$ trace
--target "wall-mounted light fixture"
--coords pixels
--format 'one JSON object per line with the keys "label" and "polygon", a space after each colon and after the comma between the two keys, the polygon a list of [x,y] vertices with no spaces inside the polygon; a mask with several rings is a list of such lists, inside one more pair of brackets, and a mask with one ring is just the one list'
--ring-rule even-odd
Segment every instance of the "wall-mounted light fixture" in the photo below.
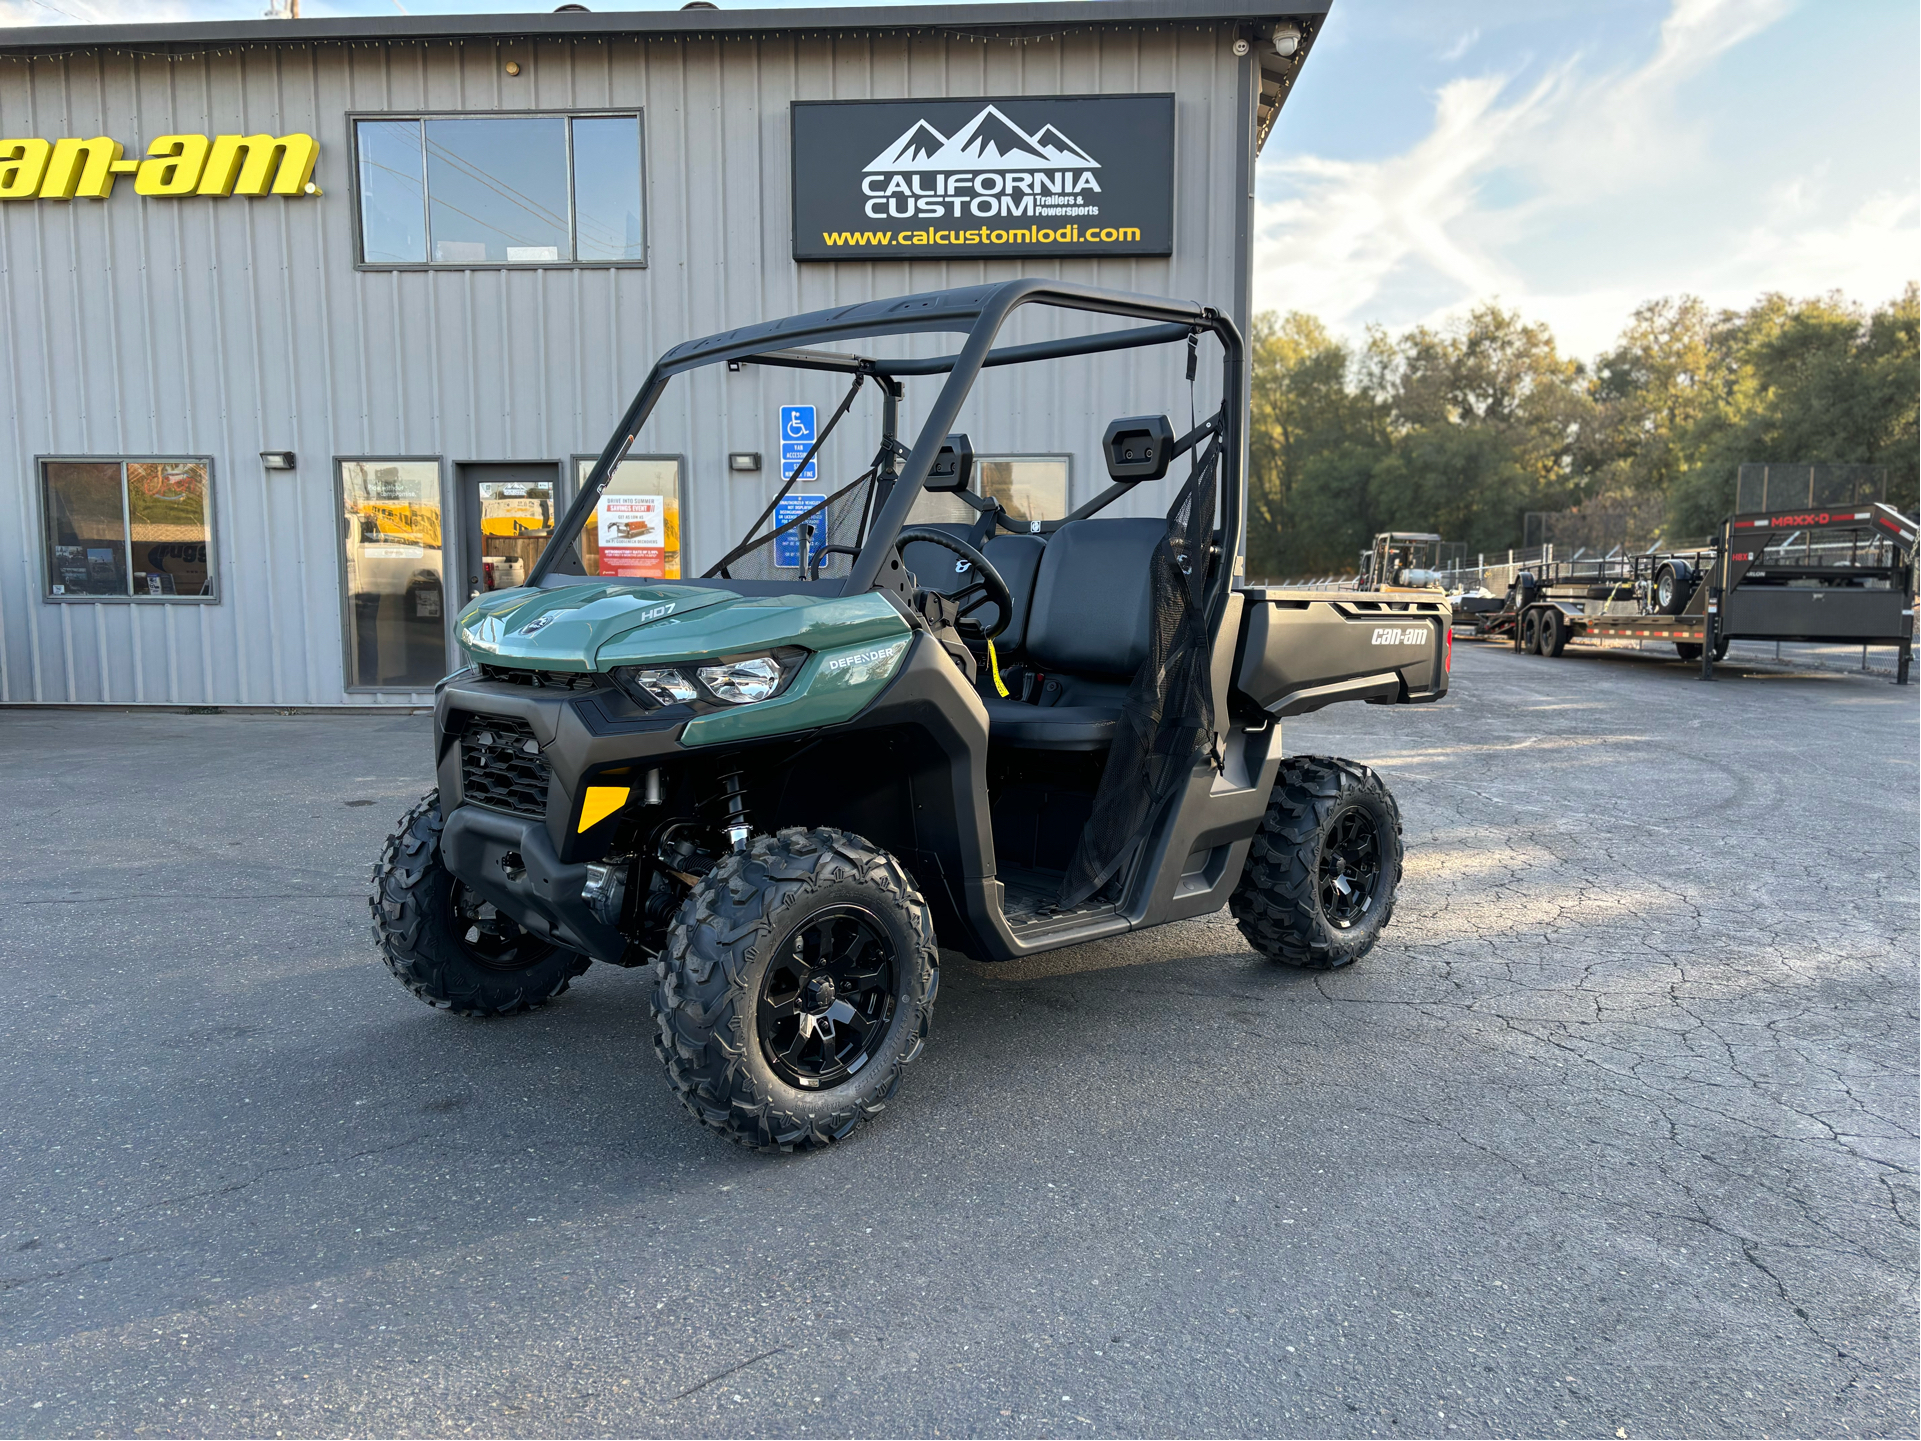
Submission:
{"label": "wall-mounted light fixture", "polygon": [[504,68],[506,74],[511,77],[517,77],[521,72],[521,67],[517,61],[510,60],[505,63]]}
{"label": "wall-mounted light fixture", "polygon": [[735,472],[758,472],[761,468],[761,454],[757,452],[730,452],[728,458],[729,470]]}
{"label": "wall-mounted light fixture", "polygon": [[260,458],[263,468],[269,471],[293,471],[296,467],[295,453],[291,451],[261,451]]}

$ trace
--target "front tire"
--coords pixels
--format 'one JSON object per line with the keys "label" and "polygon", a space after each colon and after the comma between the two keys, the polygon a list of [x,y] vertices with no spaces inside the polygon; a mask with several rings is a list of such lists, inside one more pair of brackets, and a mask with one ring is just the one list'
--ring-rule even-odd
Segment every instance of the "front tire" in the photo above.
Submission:
{"label": "front tire", "polygon": [[422,1002],[466,1016],[496,1016],[533,1010],[558,996],[591,964],[590,958],[541,939],[518,925],[468,889],[446,867],[439,849],[442,821],[437,790],[410,810],[387,841],[373,874],[370,900],[374,939],[390,971]]}
{"label": "front tire", "polygon": [[1374,947],[1392,914],[1403,858],[1402,827],[1398,807],[1387,787],[1370,768],[1350,761],[1325,757],[1291,757],[1283,762],[1243,874],[1228,904],[1244,936],[1260,953],[1285,966],[1331,970],[1354,963]]}
{"label": "front tire", "polygon": [[925,902],[898,861],[861,838],[841,830],[792,828],[753,839],[744,853],[731,854],[697,883],[682,906],[655,971],[656,1049],[678,1098],[700,1123],[753,1150],[804,1150],[838,1142],[887,1105],[928,1036],[938,977],[934,931]]}

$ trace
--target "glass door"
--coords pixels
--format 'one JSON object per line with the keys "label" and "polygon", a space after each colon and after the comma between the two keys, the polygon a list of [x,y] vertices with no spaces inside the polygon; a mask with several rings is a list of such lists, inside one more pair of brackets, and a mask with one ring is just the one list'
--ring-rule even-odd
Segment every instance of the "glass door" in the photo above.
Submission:
{"label": "glass door", "polygon": [[440,464],[436,459],[370,459],[338,462],[344,551],[346,684],[354,690],[427,690],[447,672],[447,608],[444,604]]}
{"label": "glass door", "polygon": [[559,514],[558,485],[560,470],[558,462],[536,463],[475,462],[458,465],[457,472],[465,535],[460,578],[463,604],[482,593],[523,586],[550,540]]}

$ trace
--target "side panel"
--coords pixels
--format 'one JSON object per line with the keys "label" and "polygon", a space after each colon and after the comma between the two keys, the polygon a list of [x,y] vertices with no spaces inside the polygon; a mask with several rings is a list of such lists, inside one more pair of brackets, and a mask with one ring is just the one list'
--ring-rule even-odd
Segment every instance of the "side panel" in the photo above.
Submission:
{"label": "side panel", "polygon": [[1248,591],[1235,682],[1238,692],[1258,707],[1280,717],[1305,713],[1342,700],[1406,703],[1437,700],[1447,690],[1446,646],[1450,612],[1445,598],[1384,601],[1332,598],[1321,592],[1281,592]]}
{"label": "side panel", "polygon": [[1722,625],[1729,636],[1797,640],[1898,642],[1909,627],[1902,613],[1909,603],[1899,590],[1857,590],[1835,587],[1812,589],[1755,586],[1735,588],[1724,597]]}

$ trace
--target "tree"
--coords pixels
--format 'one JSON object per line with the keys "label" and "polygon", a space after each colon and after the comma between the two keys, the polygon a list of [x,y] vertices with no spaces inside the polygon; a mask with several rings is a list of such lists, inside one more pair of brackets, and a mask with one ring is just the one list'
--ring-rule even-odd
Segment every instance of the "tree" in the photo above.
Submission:
{"label": "tree", "polygon": [[1580,499],[1581,487],[1573,466],[1575,445],[1592,405],[1584,391],[1580,365],[1561,359],[1549,327],[1524,323],[1519,314],[1489,302],[1441,331],[1418,326],[1394,342],[1376,333],[1363,366],[1366,384],[1390,405],[1392,453],[1377,467],[1370,492],[1370,511],[1386,528],[1434,531],[1477,552],[1514,545],[1525,511],[1562,509]]}
{"label": "tree", "polygon": [[[1366,545],[1366,518],[1358,519],[1362,539],[1352,543],[1354,497],[1365,496],[1365,477],[1386,440],[1378,405],[1348,385],[1351,351],[1312,316],[1293,311],[1283,318],[1267,312],[1255,318],[1249,347],[1252,361],[1252,412],[1250,420],[1249,569],[1254,575],[1293,576],[1351,570],[1355,552]],[[1327,501],[1354,486],[1341,516],[1342,503]]]}
{"label": "tree", "polygon": [[1838,294],[1799,302],[1771,293],[1744,312],[1725,312],[1715,323],[1713,341],[1719,364],[1715,399],[1692,427],[1695,462],[1677,475],[1668,495],[1672,533],[1689,536],[1710,533],[1735,506],[1738,469],[1743,462],[1875,464],[1886,468],[1891,501],[1912,510],[1915,495],[1917,391],[1917,292],[1912,282],[1902,296],[1868,315]]}
{"label": "tree", "polygon": [[1716,312],[1691,295],[1650,301],[1637,309],[1615,344],[1589,370],[1560,356],[1550,331],[1492,303],[1445,327],[1418,326],[1396,337],[1376,328],[1356,350],[1304,313],[1258,316],[1253,327],[1249,561],[1252,574],[1284,577],[1349,572],[1376,529],[1428,530],[1488,553],[1523,544],[1523,513],[1574,508],[1666,516],[1666,539],[1684,542],[1710,533],[1733,507],[1742,462],[1863,463],[1884,467],[1890,502],[1912,514],[1917,496],[1921,303],[1912,282],[1900,297],[1868,313],[1837,295],[1800,301],[1767,294],[1745,310]]}
{"label": "tree", "polygon": [[1626,504],[1666,496],[1678,476],[1696,460],[1690,450],[1696,428],[1714,404],[1717,361],[1714,345],[1714,316],[1698,297],[1683,296],[1647,302],[1637,308],[1614,348],[1596,360],[1588,391],[1594,408],[1576,446],[1574,465],[1584,475],[1590,499]]}

